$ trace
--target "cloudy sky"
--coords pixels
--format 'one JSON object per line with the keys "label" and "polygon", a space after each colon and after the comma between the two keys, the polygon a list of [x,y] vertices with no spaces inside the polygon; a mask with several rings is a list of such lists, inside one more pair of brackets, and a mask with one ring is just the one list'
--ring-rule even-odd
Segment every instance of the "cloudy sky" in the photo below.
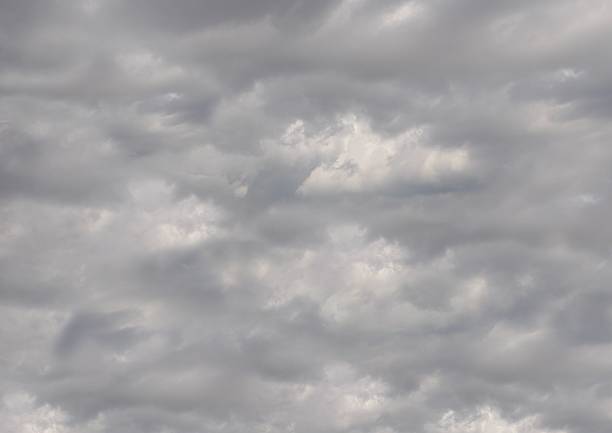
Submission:
{"label": "cloudy sky", "polygon": [[612,4],[605,0],[0,0],[0,431],[11,433],[607,433],[612,430],[612,122]]}

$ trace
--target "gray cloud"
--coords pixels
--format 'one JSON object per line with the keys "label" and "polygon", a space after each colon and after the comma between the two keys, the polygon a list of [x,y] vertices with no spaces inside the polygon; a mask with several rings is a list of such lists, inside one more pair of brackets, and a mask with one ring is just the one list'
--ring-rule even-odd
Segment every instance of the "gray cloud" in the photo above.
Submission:
{"label": "gray cloud", "polygon": [[7,432],[101,433],[314,432],[387,433],[610,432],[612,321],[610,250],[611,132],[608,119],[612,106],[609,51],[612,11],[606,1],[308,1],[46,1],[0,1],[0,423]]}

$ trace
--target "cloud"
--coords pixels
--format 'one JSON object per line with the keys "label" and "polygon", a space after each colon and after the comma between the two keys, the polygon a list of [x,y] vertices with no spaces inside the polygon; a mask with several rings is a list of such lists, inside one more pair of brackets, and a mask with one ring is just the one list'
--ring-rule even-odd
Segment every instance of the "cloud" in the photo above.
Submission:
{"label": "cloud", "polygon": [[[461,179],[451,179],[463,173],[470,175],[474,171],[468,169],[469,159],[466,149],[437,149],[420,143],[423,133],[422,129],[410,130],[391,140],[382,140],[370,131],[367,125],[353,118],[341,120],[341,131],[336,131],[329,137],[316,137],[307,145],[308,149],[320,163],[309,175],[297,191],[307,194],[345,193],[371,191],[413,189],[419,185],[432,188],[443,182],[455,184]],[[288,133],[295,134],[293,127]],[[453,188],[454,184],[446,187]],[[294,126],[299,128],[301,124]]]}
{"label": "cloud", "polygon": [[489,407],[482,407],[477,410],[475,414],[459,419],[453,411],[447,412],[438,423],[439,431],[464,433],[507,432],[517,433],[526,432],[534,432],[539,433],[550,432],[550,430],[543,430],[537,427],[537,421],[532,417],[528,417],[515,422],[509,422],[501,417],[498,412]]}
{"label": "cloud", "polygon": [[611,84],[609,46],[612,12],[608,2],[446,0],[238,1],[74,1],[0,0],[0,391],[0,423],[10,432],[85,433],[317,432],[386,433],[488,432],[602,433],[610,431],[612,323],[610,248]]}

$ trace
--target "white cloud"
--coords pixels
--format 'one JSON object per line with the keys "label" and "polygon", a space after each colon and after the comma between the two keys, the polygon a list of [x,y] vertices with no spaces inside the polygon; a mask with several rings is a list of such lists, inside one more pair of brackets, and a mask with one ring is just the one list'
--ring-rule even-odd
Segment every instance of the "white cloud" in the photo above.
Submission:
{"label": "white cloud", "polygon": [[469,153],[465,148],[445,149],[427,144],[422,128],[410,129],[397,137],[387,138],[376,134],[364,120],[352,115],[341,119],[337,129],[314,137],[304,137],[302,129],[294,127],[287,130],[290,142],[298,142],[307,148],[311,156],[321,161],[299,188],[300,192],[307,195],[347,192],[374,191],[387,188],[394,184],[410,183],[414,184],[435,183],[449,177],[466,174],[470,167]]}
{"label": "white cloud", "polygon": [[102,418],[96,419],[75,429],[70,426],[68,415],[60,409],[47,404],[39,404],[33,396],[27,393],[20,392],[4,394],[2,401],[2,406],[0,406],[0,424],[1,428],[4,433],[91,433],[102,432],[104,427]]}
{"label": "white cloud", "polygon": [[563,433],[563,430],[550,430],[539,426],[537,417],[531,416],[513,422],[503,418],[499,412],[494,408],[488,406],[484,406],[476,410],[474,413],[462,416],[453,411],[448,411],[439,421],[437,425],[429,428],[427,433]]}

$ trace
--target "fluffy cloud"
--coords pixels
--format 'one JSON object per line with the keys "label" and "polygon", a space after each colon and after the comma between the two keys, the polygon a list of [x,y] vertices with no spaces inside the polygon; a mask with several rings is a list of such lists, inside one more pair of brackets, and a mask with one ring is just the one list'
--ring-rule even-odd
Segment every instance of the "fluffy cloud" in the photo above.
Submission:
{"label": "fluffy cloud", "polygon": [[74,1],[0,0],[0,424],[10,433],[197,433],[206,432],[495,433],[608,433],[612,424],[612,342],[610,148],[612,7],[605,1],[322,1],[140,1],[98,0]]}

